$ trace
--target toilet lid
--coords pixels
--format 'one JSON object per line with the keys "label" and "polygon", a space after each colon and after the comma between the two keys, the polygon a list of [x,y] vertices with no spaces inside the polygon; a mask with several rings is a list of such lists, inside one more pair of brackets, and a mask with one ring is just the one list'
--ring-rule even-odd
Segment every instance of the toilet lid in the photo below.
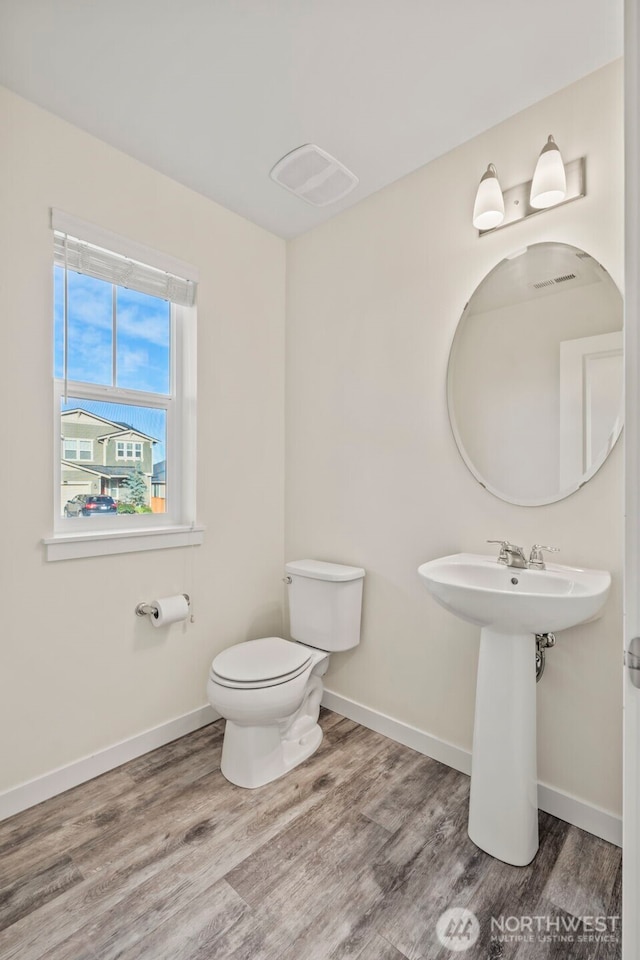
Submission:
{"label": "toilet lid", "polygon": [[278,679],[283,680],[292,674],[300,672],[311,660],[309,649],[296,643],[277,637],[268,637],[237,644],[221,652],[212,663],[212,672],[223,679],[237,682],[248,683]]}

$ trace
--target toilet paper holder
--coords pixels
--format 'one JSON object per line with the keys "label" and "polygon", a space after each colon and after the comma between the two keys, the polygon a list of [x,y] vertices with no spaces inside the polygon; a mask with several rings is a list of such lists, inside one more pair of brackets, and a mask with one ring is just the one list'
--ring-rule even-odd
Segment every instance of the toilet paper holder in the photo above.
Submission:
{"label": "toilet paper holder", "polygon": [[[137,604],[135,611],[136,616],[140,617],[149,616],[158,616],[158,609],[153,603],[142,602]],[[190,607],[190,596],[184,592],[182,595],[185,599],[188,607]]]}

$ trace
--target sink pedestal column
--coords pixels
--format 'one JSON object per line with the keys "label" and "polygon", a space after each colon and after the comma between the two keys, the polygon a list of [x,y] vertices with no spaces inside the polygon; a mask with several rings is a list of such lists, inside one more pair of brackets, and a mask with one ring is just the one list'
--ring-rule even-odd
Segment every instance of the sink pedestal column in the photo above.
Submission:
{"label": "sink pedestal column", "polygon": [[480,656],[478,665],[468,833],[472,841],[481,849],[500,860],[516,866],[523,866],[531,862],[538,848],[537,766],[536,751],[536,694],[535,639],[533,634],[514,635],[499,633],[484,627],[481,632]]}

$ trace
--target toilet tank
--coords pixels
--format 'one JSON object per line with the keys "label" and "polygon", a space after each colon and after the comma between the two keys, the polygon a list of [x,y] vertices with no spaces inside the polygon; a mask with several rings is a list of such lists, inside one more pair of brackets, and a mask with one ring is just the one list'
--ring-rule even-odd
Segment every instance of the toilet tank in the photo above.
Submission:
{"label": "toilet tank", "polygon": [[286,563],[286,571],[291,580],[288,590],[290,618],[290,632],[293,639],[318,649],[330,652],[346,650],[356,646],[360,640],[360,633],[363,579],[366,572],[361,568],[313,560],[301,560]]}

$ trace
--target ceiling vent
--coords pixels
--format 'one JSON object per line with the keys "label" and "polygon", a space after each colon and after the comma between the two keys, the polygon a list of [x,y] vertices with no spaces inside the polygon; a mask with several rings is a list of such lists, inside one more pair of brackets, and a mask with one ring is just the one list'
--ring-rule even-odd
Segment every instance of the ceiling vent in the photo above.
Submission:
{"label": "ceiling vent", "polygon": [[270,177],[281,186],[312,205],[321,207],[339,200],[352,190],[359,182],[356,176],[335,158],[314,144],[306,144],[295,149],[279,160],[270,172]]}
{"label": "ceiling vent", "polygon": [[532,285],[534,289],[539,289],[546,287],[553,286],[557,284],[576,279],[576,274],[571,273],[551,279],[547,279],[535,282]]}

